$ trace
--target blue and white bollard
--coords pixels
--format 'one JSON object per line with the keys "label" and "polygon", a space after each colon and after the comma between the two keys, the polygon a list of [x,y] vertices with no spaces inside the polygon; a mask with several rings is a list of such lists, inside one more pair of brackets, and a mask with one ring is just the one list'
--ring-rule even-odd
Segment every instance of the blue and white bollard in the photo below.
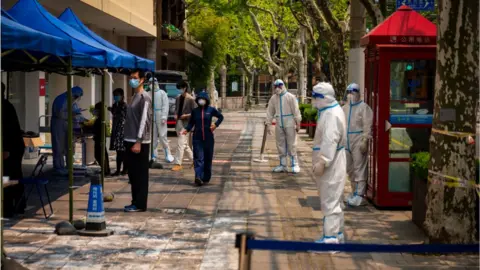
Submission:
{"label": "blue and white bollard", "polygon": [[85,230],[78,231],[79,234],[85,236],[110,236],[114,232],[106,229],[105,213],[104,209],[103,200],[102,186],[100,181],[100,177],[96,175],[91,177],[91,184],[90,188],[88,205]]}

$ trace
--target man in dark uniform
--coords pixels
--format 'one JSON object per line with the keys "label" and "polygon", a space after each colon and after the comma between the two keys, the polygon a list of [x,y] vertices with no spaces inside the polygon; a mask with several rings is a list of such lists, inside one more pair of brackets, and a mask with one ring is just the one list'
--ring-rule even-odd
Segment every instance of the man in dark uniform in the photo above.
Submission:
{"label": "man in dark uniform", "polygon": [[[5,86],[2,82],[2,116],[3,160],[3,176],[9,176],[10,179],[15,180],[19,180],[23,177],[22,166],[22,162],[25,146],[23,139],[23,135],[15,108],[6,98],[5,91]],[[22,196],[24,189],[24,185],[16,185],[5,190],[4,197],[4,216],[9,217],[13,216],[16,207]],[[19,213],[23,213],[26,205],[24,200],[19,208]]]}

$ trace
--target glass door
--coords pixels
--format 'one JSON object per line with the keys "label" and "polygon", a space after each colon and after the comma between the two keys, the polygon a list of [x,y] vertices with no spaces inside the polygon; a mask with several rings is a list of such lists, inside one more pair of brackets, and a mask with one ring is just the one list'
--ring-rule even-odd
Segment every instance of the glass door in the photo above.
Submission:
{"label": "glass door", "polygon": [[435,81],[435,60],[411,60],[404,59],[390,61],[390,107],[389,120],[391,127],[389,130],[389,157],[388,180],[388,192],[411,192],[413,187],[410,166],[410,161],[413,154],[418,152],[429,151],[429,137],[430,139],[434,102],[433,104]]}

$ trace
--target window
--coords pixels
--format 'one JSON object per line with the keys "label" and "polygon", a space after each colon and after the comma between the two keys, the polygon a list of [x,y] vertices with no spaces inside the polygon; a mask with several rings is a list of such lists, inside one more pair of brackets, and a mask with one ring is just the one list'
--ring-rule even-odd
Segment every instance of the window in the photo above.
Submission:
{"label": "window", "polygon": [[[420,116],[433,114],[433,103],[435,80],[435,60],[414,60],[410,61],[406,60],[400,61],[392,61],[390,65],[390,115],[415,115]],[[416,123],[407,123],[411,125]]]}

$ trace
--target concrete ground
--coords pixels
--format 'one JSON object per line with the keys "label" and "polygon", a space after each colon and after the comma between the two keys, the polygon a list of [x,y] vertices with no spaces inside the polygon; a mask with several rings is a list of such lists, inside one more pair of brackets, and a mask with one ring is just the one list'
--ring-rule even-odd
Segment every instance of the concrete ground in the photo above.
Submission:
{"label": "concrete ground", "polygon": [[[105,238],[92,238],[76,236],[56,236],[53,232],[56,222],[68,219],[68,204],[67,181],[53,178],[49,187],[54,198],[54,216],[47,221],[43,220],[43,212],[35,206],[23,219],[5,220],[5,247],[7,254],[30,269],[186,269],[200,269],[211,270],[238,269],[238,251],[234,246],[235,234],[247,231],[255,231],[257,239],[271,239],[305,241],[312,241],[320,237],[322,232],[322,219],[316,187],[311,175],[311,143],[303,133],[298,141],[298,149],[302,170],[300,174],[272,174],[271,169],[278,164],[273,136],[268,138],[266,149],[267,164],[254,161],[259,155],[263,132],[264,113],[260,110],[247,113],[239,112],[225,113],[225,122],[216,132],[216,138],[213,179],[209,185],[201,187],[193,186],[193,171],[187,162],[183,172],[173,172],[167,170],[151,170],[150,178],[149,209],[144,213],[124,213],[122,208],[130,202],[130,188],[126,177],[107,179],[105,191],[116,193],[115,201],[105,204],[108,228],[114,231],[115,235]],[[479,255],[434,255],[430,256],[406,254],[367,253],[345,254],[324,254],[253,251],[251,269],[466,269],[479,269]],[[345,212],[347,241],[361,243],[405,244],[422,242],[425,236],[411,221],[411,211],[380,211],[371,206],[359,209],[346,208]],[[85,180],[78,180],[75,185],[81,186],[74,191],[74,218],[82,218],[86,214],[89,186]],[[175,137],[171,137],[171,146],[175,149]]]}

